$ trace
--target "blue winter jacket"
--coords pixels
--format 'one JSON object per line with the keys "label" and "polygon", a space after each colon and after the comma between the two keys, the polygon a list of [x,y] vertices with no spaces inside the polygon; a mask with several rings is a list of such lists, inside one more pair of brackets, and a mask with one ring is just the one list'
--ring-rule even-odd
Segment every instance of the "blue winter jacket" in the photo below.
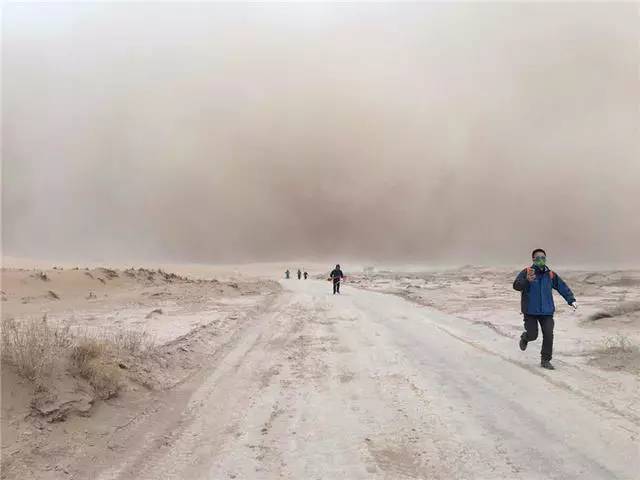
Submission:
{"label": "blue winter jacket", "polygon": [[548,267],[539,268],[536,264],[531,267],[535,272],[536,280],[530,283],[527,279],[527,269],[522,270],[515,279],[513,286],[515,290],[521,291],[521,310],[523,314],[530,315],[542,315],[549,316],[553,315],[555,311],[555,307],[552,293],[552,289],[556,289],[569,305],[575,302],[575,298],[571,290],[567,285],[554,271],[552,276],[551,271]]}

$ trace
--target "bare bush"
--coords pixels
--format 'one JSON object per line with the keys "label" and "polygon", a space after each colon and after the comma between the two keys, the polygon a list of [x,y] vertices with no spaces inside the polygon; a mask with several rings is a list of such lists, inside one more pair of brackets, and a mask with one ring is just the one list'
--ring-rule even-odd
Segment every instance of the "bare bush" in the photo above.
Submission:
{"label": "bare bush", "polygon": [[144,331],[121,330],[110,335],[110,340],[116,348],[119,353],[124,352],[138,356],[148,353],[154,348],[155,344],[154,340]]}
{"label": "bare bush", "polygon": [[106,331],[92,331],[72,332],[68,326],[55,326],[48,323],[45,316],[41,319],[34,319],[17,322],[9,318],[2,319],[2,354],[3,360],[15,365],[19,374],[40,386],[45,385],[53,370],[56,361],[62,361],[61,365],[67,365],[71,372],[85,379],[91,384],[99,398],[110,398],[117,395],[123,384],[123,374],[118,366],[123,355],[130,355],[141,357],[150,352],[154,347],[154,342],[145,332],[133,331],[110,332]]}
{"label": "bare bush", "polygon": [[84,335],[84,336],[76,340],[71,350],[71,359],[74,366],[79,370],[80,374],[84,376],[87,372],[87,366],[91,360],[93,360],[103,355],[107,351],[108,347],[104,341]]}
{"label": "bare bush", "polygon": [[85,335],[85,336],[78,338],[71,351],[71,361],[80,376],[86,379],[93,387],[98,397],[104,399],[116,396],[122,387],[122,375],[117,366],[117,362],[114,357],[113,345],[106,338],[96,338]]}
{"label": "bare bush", "polygon": [[45,316],[41,319],[33,319],[17,322],[10,318],[3,318],[1,323],[2,339],[2,358],[16,366],[19,374],[31,380],[40,380],[51,373],[54,362],[58,356],[60,348],[70,345],[71,337],[68,328],[52,327],[47,321]]}
{"label": "bare bush", "polygon": [[626,335],[619,334],[614,337],[609,337],[605,338],[604,342],[604,346],[600,350],[601,353],[627,353],[636,352],[640,350],[638,346],[633,344],[630,339]]}
{"label": "bare bush", "polygon": [[98,397],[102,399],[107,399],[117,396],[121,389],[123,384],[121,371],[117,365],[111,362],[102,362],[96,360],[90,363],[91,367],[86,378],[93,387]]}
{"label": "bare bush", "polygon": [[632,343],[630,339],[624,335],[619,334],[615,336],[606,338],[602,347],[594,351],[592,357],[589,361],[589,364],[597,366],[605,370],[616,371],[625,371],[636,375],[640,374],[640,347]]}

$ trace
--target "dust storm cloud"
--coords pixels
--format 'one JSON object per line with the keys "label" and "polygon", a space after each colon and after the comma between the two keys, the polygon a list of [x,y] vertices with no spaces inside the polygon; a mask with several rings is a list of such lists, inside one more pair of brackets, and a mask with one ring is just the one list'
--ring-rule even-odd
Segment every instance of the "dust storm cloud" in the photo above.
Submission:
{"label": "dust storm cloud", "polygon": [[612,3],[339,5],[335,4],[99,4],[11,4],[3,11],[3,253],[50,258],[118,259],[147,258],[183,261],[245,261],[299,258],[470,261],[478,263],[523,261],[531,247],[544,245],[557,262],[628,262],[638,258],[640,166],[637,5]]}

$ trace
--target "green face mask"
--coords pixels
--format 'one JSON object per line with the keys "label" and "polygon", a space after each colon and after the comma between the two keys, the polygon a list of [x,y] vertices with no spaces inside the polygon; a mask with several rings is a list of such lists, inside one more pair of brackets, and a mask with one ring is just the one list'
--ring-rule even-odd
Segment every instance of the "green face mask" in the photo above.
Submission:
{"label": "green face mask", "polygon": [[541,268],[545,266],[546,264],[546,257],[539,256],[535,258],[534,263],[537,266]]}

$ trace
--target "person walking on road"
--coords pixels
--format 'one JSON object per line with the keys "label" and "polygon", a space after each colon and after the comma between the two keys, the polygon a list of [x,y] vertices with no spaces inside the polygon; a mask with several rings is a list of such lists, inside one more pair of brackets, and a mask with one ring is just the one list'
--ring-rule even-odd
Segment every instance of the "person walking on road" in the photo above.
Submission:
{"label": "person walking on road", "polygon": [[288,268],[285,272],[285,278],[288,279],[290,278],[290,271]]}
{"label": "person walking on road", "polygon": [[305,271],[304,270],[303,276],[305,280],[308,278],[308,273]]}
{"label": "person walking on road", "polygon": [[341,269],[339,264],[337,264],[334,270],[330,274],[329,280],[333,282],[333,294],[335,295],[336,293],[340,294],[340,285],[343,278],[344,280],[344,275]]}
{"label": "person walking on road", "polygon": [[552,289],[556,289],[569,305],[577,309],[576,300],[571,290],[563,280],[546,265],[546,253],[543,249],[537,248],[532,253],[533,264],[519,272],[513,284],[514,289],[521,292],[521,310],[524,317],[524,325],[525,331],[520,335],[519,346],[522,351],[526,350],[528,342],[536,340],[538,336],[538,323],[542,331],[541,367],[552,370],[555,368],[551,363],[553,346],[554,315],[555,307],[552,293]]}
{"label": "person walking on road", "polygon": [[302,273],[300,269],[298,269],[297,272],[297,276],[298,280],[300,280],[302,275]]}

